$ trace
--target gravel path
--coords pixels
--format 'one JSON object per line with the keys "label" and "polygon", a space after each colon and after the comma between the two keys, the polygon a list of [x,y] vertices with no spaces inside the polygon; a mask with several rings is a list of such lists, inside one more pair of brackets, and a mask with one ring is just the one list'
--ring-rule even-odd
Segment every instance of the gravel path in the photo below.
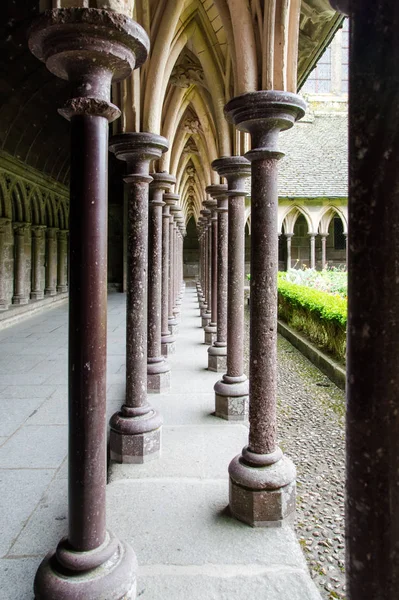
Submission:
{"label": "gravel path", "polygon": [[[338,388],[285,339],[279,336],[278,345],[279,376],[278,381],[278,425],[279,443],[284,452],[293,459],[297,468],[297,535],[309,565],[310,571],[324,599],[345,599],[344,498],[345,459],[344,413],[345,399],[344,392]],[[248,347],[247,343],[246,368],[248,374]],[[249,326],[247,317],[247,340]]]}

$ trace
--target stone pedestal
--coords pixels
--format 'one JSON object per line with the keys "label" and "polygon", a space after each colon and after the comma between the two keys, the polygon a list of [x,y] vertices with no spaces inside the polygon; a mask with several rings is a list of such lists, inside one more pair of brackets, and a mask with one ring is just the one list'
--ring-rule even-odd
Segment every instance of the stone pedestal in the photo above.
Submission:
{"label": "stone pedestal", "polygon": [[13,223],[14,235],[14,292],[12,302],[15,305],[27,305],[29,300],[27,293],[25,284],[26,268],[25,241],[25,236],[31,225],[27,223]]}
{"label": "stone pedestal", "polygon": [[248,416],[248,381],[244,371],[244,285],[245,265],[244,261],[245,237],[245,198],[248,194],[245,190],[245,183],[250,175],[250,164],[246,158],[237,156],[218,159],[212,163],[213,169],[228,180],[228,245],[229,249],[227,283],[228,289],[227,320],[227,371],[223,378],[215,384],[215,416],[229,420],[246,420]]}
{"label": "stone pedestal", "polygon": [[282,155],[277,148],[279,132],[292,127],[296,120],[304,115],[306,105],[300,97],[287,92],[269,91],[246,93],[233,99],[225,107],[225,114],[238,128],[251,134],[252,149],[245,155],[251,163],[251,284],[250,357],[249,445],[229,465],[230,485],[230,510],[236,518],[252,526],[278,526],[292,518],[295,511],[295,467],[277,446],[276,435],[277,369],[277,282],[278,260],[277,215],[278,210],[277,169],[278,161]]}
{"label": "stone pedestal", "polygon": [[156,394],[170,389],[170,367],[162,354],[161,343],[162,319],[161,320],[162,305],[162,209],[165,204],[163,200],[163,191],[168,191],[175,182],[175,178],[167,173],[151,173],[153,180],[150,185],[150,208],[149,241],[148,288],[148,348],[147,371],[147,390]]}
{"label": "stone pedestal", "polygon": [[44,298],[44,292],[42,282],[42,272],[44,249],[44,233],[47,226],[36,225],[31,227],[32,235],[32,245],[31,278],[31,289],[30,298],[33,300],[38,300]]}
{"label": "stone pedestal", "polygon": [[126,78],[135,66],[140,67],[147,56],[149,41],[143,29],[128,18],[105,10],[72,8],[47,10],[34,22],[29,34],[29,47],[54,75],[72,81],[73,96],[59,112],[71,122],[70,221],[69,393],[69,467],[68,536],[59,543],[55,552],[48,555],[40,565],[36,575],[34,589],[36,600],[63,600],[92,599],[123,600],[135,598],[137,561],[133,551],[129,545],[121,542],[106,529],[106,514],[105,495],[107,471],[106,456],[107,437],[106,423],[107,244],[108,134],[109,122],[119,116],[119,110],[110,101],[111,82]]}
{"label": "stone pedestal", "polygon": [[64,293],[68,291],[67,278],[67,242],[68,230],[59,230],[57,234],[58,247],[57,256],[57,293]]}
{"label": "stone pedestal", "polygon": [[150,405],[147,400],[147,316],[148,312],[147,297],[148,227],[149,184],[152,180],[149,171],[150,162],[159,158],[168,148],[167,140],[160,136],[148,133],[125,133],[114,136],[110,143],[110,149],[118,159],[126,161],[128,174],[125,180],[128,186],[127,258],[127,310],[126,333],[126,399],[119,412],[113,415],[110,421],[110,446],[111,460],[126,463],[141,463],[158,457],[161,449],[161,432],[162,418]]}
{"label": "stone pedestal", "polygon": [[5,286],[6,278],[6,238],[9,227],[11,220],[4,218],[0,218],[0,311],[8,309],[8,302],[6,298],[6,284]]}

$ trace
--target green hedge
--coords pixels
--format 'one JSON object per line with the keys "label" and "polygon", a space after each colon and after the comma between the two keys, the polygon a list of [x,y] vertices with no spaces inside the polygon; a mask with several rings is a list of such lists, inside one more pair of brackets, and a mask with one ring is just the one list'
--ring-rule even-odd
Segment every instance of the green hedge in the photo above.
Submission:
{"label": "green hedge", "polygon": [[341,362],[345,363],[346,341],[347,303],[345,299],[311,288],[290,283],[282,277],[278,278],[278,310],[279,318],[294,328],[300,331],[316,345],[322,349],[330,353]]}

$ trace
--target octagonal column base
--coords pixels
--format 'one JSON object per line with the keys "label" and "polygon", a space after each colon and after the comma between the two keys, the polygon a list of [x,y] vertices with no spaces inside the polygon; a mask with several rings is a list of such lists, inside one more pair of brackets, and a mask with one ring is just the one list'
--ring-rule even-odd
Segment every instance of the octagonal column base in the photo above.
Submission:
{"label": "octagonal column base", "polygon": [[201,324],[202,328],[204,328],[208,326],[210,324],[211,320],[211,316],[209,313],[203,312],[201,314]]}
{"label": "octagonal column base", "polygon": [[248,420],[249,404],[249,383],[247,378],[244,374],[240,377],[231,377],[225,374],[222,379],[217,382],[214,387],[215,393],[215,416],[231,421],[244,421]]}
{"label": "octagonal column base", "polygon": [[175,337],[170,334],[168,335],[162,335],[161,340],[161,352],[163,356],[167,358],[169,356],[176,353],[176,341]]}
{"label": "octagonal column base", "polygon": [[168,326],[171,336],[176,336],[179,332],[179,324],[176,320],[173,324],[168,323]]}
{"label": "octagonal column base", "polygon": [[215,342],[208,350],[208,370],[216,372],[225,372],[227,368],[227,345],[219,346],[216,344],[219,342]]}
{"label": "octagonal column base", "polygon": [[[229,496],[230,513],[239,520],[253,527],[280,527],[286,525],[292,525],[295,517],[296,500],[296,470],[292,461],[283,455],[282,451],[278,448],[270,455],[258,455],[250,452],[248,448],[244,448],[243,453],[232,460],[229,466],[230,483]],[[254,456],[255,462],[248,463],[247,460],[251,461]]]}
{"label": "octagonal column base", "polygon": [[162,356],[156,359],[149,359],[147,366],[147,391],[150,393],[160,393],[169,391],[170,387],[170,366]]}
{"label": "octagonal column base", "polygon": [[[73,552],[69,549],[67,539],[61,541],[55,553],[49,553],[40,565],[35,577],[34,588],[34,596],[36,600],[51,600],[55,598],[59,600],[95,600],[103,598],[110,600],[132,600],[136,599],[137,583],[136,579],[137,567],[137,561],[135,553],[129,544],[120,541],[108,531],[106,542],[99,548],[86,552]],[[66,562],[71,568],[67,568]]]}
{"label": "octagonal column base", "polygon": [[217,338],[217,328],[216,323],[214,323],[210,322],[204,329],[204,343],[208,345],[213,345]]}
{"label": "octagonal column base", "polygon": [[110,421],[110,454],[111,460],[120,463],[124,463],[141,464],[158,458],[161,451],[161,440],[162,418],[157,412],[148,405],[140,407],[134,408],[123,405],[121,411],[113,415]]}

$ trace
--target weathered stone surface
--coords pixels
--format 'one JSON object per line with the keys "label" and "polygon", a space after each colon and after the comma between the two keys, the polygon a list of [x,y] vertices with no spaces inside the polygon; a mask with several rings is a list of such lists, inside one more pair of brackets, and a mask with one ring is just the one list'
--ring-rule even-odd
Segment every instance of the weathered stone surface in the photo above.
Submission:
{"label": "weathered stone surface", "polygon": [[171,375],[170,370],[165,372],[155,373],[147,373],[147,392],[152,393],[156,393],[165,392],[170,389],[170,383]]}
{"label": "weathered stone surface", "polygon": [[235,517],[253,527],[280,527],[287,522],[287,518],[291,518],[293,524],[295,517],[295,504],[296,486],[294,482],[277,490],[249,490],[242,487],[230,480],[230,508]]}
{"label": "weathered stone surface", "polygon": [[111,429],[110,435],[111,459],[117,462],[122,462],[126,463],[139,464],[158,458],[160,454],[161,444],[161,428],[149,432],[134,434],[122,434]]}
{"label": "weathered stone surface", "polygon": [[235,397],[235,396],[223,396],[216,393],[215,396],[215,415],[220,418],[231,421],[244,421],[248,420],[249,404],[248,395]]}

